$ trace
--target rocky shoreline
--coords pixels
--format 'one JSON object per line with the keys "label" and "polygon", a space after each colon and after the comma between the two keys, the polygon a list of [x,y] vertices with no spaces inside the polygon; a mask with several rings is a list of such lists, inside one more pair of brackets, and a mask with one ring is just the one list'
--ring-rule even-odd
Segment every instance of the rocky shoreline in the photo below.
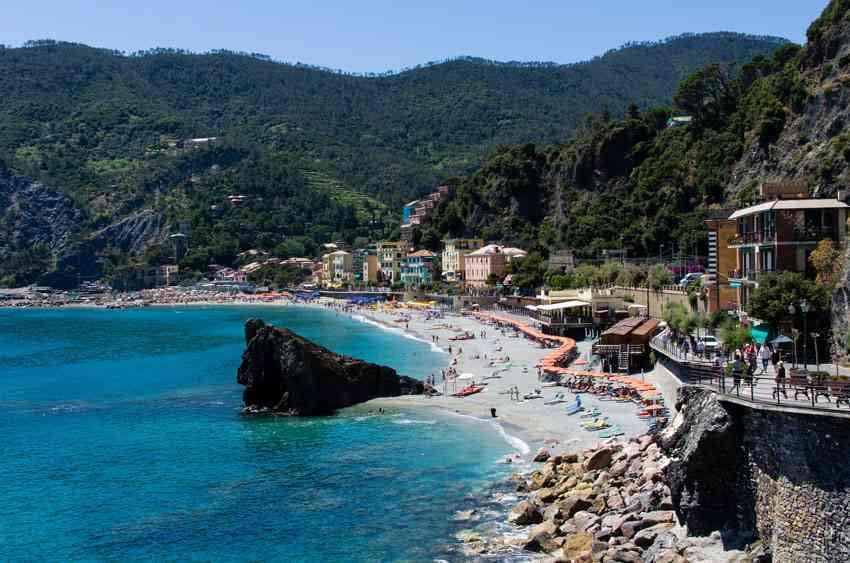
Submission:
{"label": "rocky shoreline", "polygon": [[649,563],[684,563],[688,561],[708,561],[759,560],[756,554],[724,551],[719,533],[704,538],[690,537],[679,523],[665,469],[673,463],[654,436],[645,435],[626,442],[613,441],[579,452],[554,454],[542,448],[533,459],[540,464],[528,474],[512,476],[519,499],[510,510],[506,520],[514,526],[514,533],[491,538],[470,535],[466,537],[465,553],[483,558],[491,555],[512,553],[516,559],[533,557],[554,561]]}

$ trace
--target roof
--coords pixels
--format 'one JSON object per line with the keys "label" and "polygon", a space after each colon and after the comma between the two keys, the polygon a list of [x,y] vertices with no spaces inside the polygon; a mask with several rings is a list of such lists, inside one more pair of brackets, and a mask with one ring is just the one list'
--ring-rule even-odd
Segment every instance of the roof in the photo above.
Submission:
{"label": "roof", "polygon": [[489,244],[475,251],[468,254],[467,256],[477,256],[498,254],[502,253],[502,248],[495,244]]}
{"label": "roof", "polygon": [[526,256],[527,252],[521,249],[513,247],[505,247],[501,249],[503,253],[510,256]]}
{"label": "roof", "polygon": [[647,319],[644,323],[639,326],[632,331],[632,334],[638,336],[645,336],[649,334],[658,327],[658,321],[655,319]]}
{"label": "roof", "polygon": [[589,302],[578,300],[570,300],[560,303],[537,306],[535,310],[542,311],[553,311],[573,308],[578,307],[588,306],[591,304]]}
{"label": "roof", "polygon": [[436,257],[436,254],[428,250],[424,249],[408,254],[408,258],[413,257]]}
{"label": "roof", "polygon": [[606,335],[616,335],[625,336],[631,332],[643,322],[643,319],[635,317],[622,320],[601,334]]}
{"label": "roof", "polygon": [[729,218],[735,219],[771,210],[794,210],[817,209],[837,209],[846,208],[849,206],[842,201],[835,199],[799,199],[797,200],[790,199],[786,200],[776,200],[759,204],[735,211]]}

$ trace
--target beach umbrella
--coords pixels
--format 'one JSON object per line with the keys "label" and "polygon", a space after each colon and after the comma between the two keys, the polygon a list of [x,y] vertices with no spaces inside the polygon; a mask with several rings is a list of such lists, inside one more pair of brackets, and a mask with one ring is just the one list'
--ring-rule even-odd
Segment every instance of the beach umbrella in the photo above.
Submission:
{"label": "beach umbrella", "polygon": [[573,365],[577,365],[575,366],[582,365],[587,365],[588,362],[586,360],[582,359],[579,359],[574,362],[573,361]]}
{"label": "beach umbrella", "polygon": [[785,344],[789,344],[794,343],[792,339],[784,335],[779,334],[776,338],[771,341],[772,344],[777,345]]}
{"label": "beach umbrella", "polygon": [[463,373],[456,379],[461,380],[471,380],[475,378],[475,375],[472,373]]}

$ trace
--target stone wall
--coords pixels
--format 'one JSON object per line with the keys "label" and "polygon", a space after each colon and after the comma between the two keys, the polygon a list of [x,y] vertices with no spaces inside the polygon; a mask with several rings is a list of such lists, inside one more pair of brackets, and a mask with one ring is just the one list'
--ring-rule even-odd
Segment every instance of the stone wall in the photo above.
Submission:
{"label": "stone wall", "polygon": [[762,408],[719,397],[708,390],[685,385],[680,391],[680,413],[661,441],[673,461],[666,471],[674,502],[682,522],[698,535],[720,530],[728,547],[737,548],[760,539],[777,562],[815,561],[850,561],[850,419],[826,414],[794,412],[771,407]]}
{"label": "stone wall", "polygon": [[[742,476],[746,477],[739,486],[746,493],[745,502],[741,503],[743,528],[753,525],[758,536],[769,545],[775,561],[850,561],[850,420],[827,415],[794,413],[759,409],[737,404],[725,403],[740,434]],[[752,509],[752,521],[745,515]]]}

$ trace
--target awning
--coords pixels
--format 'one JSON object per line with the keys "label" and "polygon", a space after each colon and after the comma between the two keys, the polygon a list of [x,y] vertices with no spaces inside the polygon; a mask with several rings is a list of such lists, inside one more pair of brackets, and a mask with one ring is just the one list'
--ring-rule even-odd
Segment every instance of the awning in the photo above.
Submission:
{"label": "awning", "polygon": [[759,344],[763,344],[767,341],[770,334],[770,326],[761,324],[763,325],[753,326],[751,329],[751,335],[754,341]]}
{"label": "awning", "polygon": [[571,300],[560,303],[553,304],[536,306],[538,311],[554,311],[574,308],[581,307],[589,306],[591,304],[589,302],[578,300]]}

